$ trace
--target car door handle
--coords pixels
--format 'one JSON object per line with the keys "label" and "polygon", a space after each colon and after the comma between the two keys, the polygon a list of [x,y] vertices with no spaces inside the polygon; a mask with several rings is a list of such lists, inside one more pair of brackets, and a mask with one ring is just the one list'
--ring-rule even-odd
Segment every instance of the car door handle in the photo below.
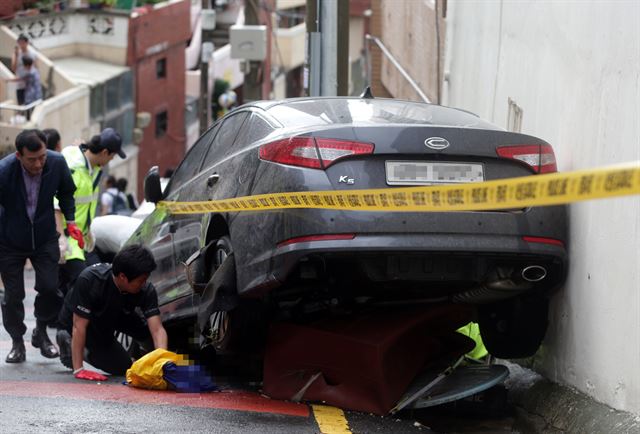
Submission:
{"label": "car door handle", "polygon": [[218,173],[214,173],[207,178],[207,186],[210,187],[211,187],[216,184],[219,180],[219,175]]}

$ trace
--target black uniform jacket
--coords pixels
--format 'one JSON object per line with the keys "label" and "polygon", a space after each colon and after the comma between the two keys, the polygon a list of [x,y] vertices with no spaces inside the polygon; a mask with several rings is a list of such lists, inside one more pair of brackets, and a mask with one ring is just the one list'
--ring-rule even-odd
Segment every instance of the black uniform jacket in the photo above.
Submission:
{"label": "black uniform jacket", "polygon": [[136,294],[121,293],[113,281],[112,265],[104,263],[93,265],[87,268],[79,275],[73,288],[66,296],[64,305],[60,314],[59,321],[62,327],[71,332],[73,321],[73,313],[89,320],[89,326],[90,334],[100,340],[113,340],[114,332],[127,321],[129,316],[141,316],[148,318],[160,314],[158,307],[157,295],[153,286],[149,282]]}

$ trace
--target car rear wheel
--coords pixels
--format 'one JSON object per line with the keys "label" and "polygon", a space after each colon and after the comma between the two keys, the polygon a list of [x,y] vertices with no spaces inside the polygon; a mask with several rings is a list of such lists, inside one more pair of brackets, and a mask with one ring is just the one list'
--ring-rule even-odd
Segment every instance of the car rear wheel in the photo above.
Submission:
{"label": "car rear wheel", "polygon": [[[218,351],[223,351],[229,346],[230,336],[229,329],[230,315],[230,311],[213,311],[209,318],[209,327],[207,335],[210,344]],[[225,235],[218,240],[215,245],[212,259],[211,270],[212,275],[216,272],[226,259],[232,252],[230,237]]]}
{"label": "car rear wheel", "polygon": [[145,353],[141,346],[139,342],[129,335],[122,332],[116,331],[115,334],[116,339],[123,347],[130,357],[136,360],[144,355]]}
{"label": "car rear wheel", "polygon": [[546,332],[548,321],[548,311],[549,301],[546,297],[530,296],[524,296],[510,300],[481,307],[479,313],[479,321],[481,336],[486,347],[491,355],[501,358],[521,358],[533,356],[542,342]]}
{"label": "car rear wheel", "polygon": [[[207,335],[208,340],[217,353],[240,352],[252,352],[259,344],[262,332],[261,328],[263,317],[263,303],[258,300],[244,300],[240,299],[236,307],[228,311],[213,311],[209,317],[209,325]],[[217,270],[233,251],[232,245],[229,236],[223,236],[217,242],[214,250],[211,269],[213,274]]]}

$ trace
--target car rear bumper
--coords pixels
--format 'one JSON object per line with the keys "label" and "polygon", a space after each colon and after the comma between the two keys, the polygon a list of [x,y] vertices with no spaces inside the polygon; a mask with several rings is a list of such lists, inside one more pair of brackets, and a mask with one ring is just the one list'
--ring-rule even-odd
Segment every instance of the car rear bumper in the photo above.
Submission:
{"label": "car rear bumper", "polygon": [[332,251],[337,253],[343,251],[358,252],[362,251],[371,252],[381,251],[434,252],[449,252],[480,253],[484,252],[565,256],[566,252],[565,248],[556,244],[526,242],[522,236],[505,235],[465,234],[421,234],[410,233],[406,234],[355,234],[354,238],[349,240],[326,240],[303,242],[287,244],[277,248],[274,257],[280,256],[284,257],[301,253],[308,254],[313,252]]}
{"label": "car rear bumper", "polygon": [[[295,242],[279,246],[261,258],[269,263],[256,264],[272,271],[239,288],[241,293],[249,293],[279,286],[291,280],[298,281],[306,276],[322,279],[323,272],[334,281],[348,282],[357,279],[375,285],[392,285],[397,288],[410,289],[422,288],[433,293],[428,295],[458,294],[494,283],[498,279],[494,277],[498,268],[516,281],[510,288],[513,294],[527,290],[545,291],[554,289],[563,283],[565,278],[567,253],[562,243],[526,242],[522,236],[450,234],[355,234],[354,239],[343,239]],[[523,269],[531,265],[543,266],[547,273],[545,279],[535,284],[524,282],[519,278]],[[480,302],[482,298],[472,297],[468,300]]]}

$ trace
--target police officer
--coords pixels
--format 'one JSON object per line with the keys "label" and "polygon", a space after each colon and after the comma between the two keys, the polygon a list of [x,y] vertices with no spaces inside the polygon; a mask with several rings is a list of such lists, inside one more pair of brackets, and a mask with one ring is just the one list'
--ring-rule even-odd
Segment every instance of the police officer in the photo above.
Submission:
{"label": "police officer", "polygon": [[98,381],[105,381],[105,377],[98,373],[84,368],[84,357],[86,348],[87,360],[91,365],[115,375],[124,375],[131,364],[131,357],[114,336],[116,332],[122,332],[141,342],[148,341],[151,337],[155,348],[167,348],[168,338],[160,319],[156,292],[154,287],[147,280],[150,274],[157,266],[149,250],[140,245],[131,245],[124,248],[114,257],[113,264],[94,264],[83,271],[65,298],[65,302],[58,319],[59,329],[56,336],[60,351],[61,362],[74,370],[74,376],[79,379]]}
{"label": "police officer", "polygon": [[[62,153],[71,171],[76,188],[74,196],[76,207],[76,223],[82,232],[85,240],[85,249],[81,248],[73,238],[67,238],[65,243],[60,243],[61,254],[64,256],[60,270],[60,290],[65,294],[85,267],[93,263],[99,262],[98,258],[85,253],[93,250],[93,241],[90,231],[90,226],[95,216],[99,198],[98,193],[102,168],[112,160],[116,154],[123,159],[127,157],[122,150],[122,141],[120,136],[113,128],[106,128],[99,135],[93,136],[89,143],[78,146],[68,146],[63,149]],[[58,208],[56,214],[56,220],[59,228],[64,226],[64,217]]]}

